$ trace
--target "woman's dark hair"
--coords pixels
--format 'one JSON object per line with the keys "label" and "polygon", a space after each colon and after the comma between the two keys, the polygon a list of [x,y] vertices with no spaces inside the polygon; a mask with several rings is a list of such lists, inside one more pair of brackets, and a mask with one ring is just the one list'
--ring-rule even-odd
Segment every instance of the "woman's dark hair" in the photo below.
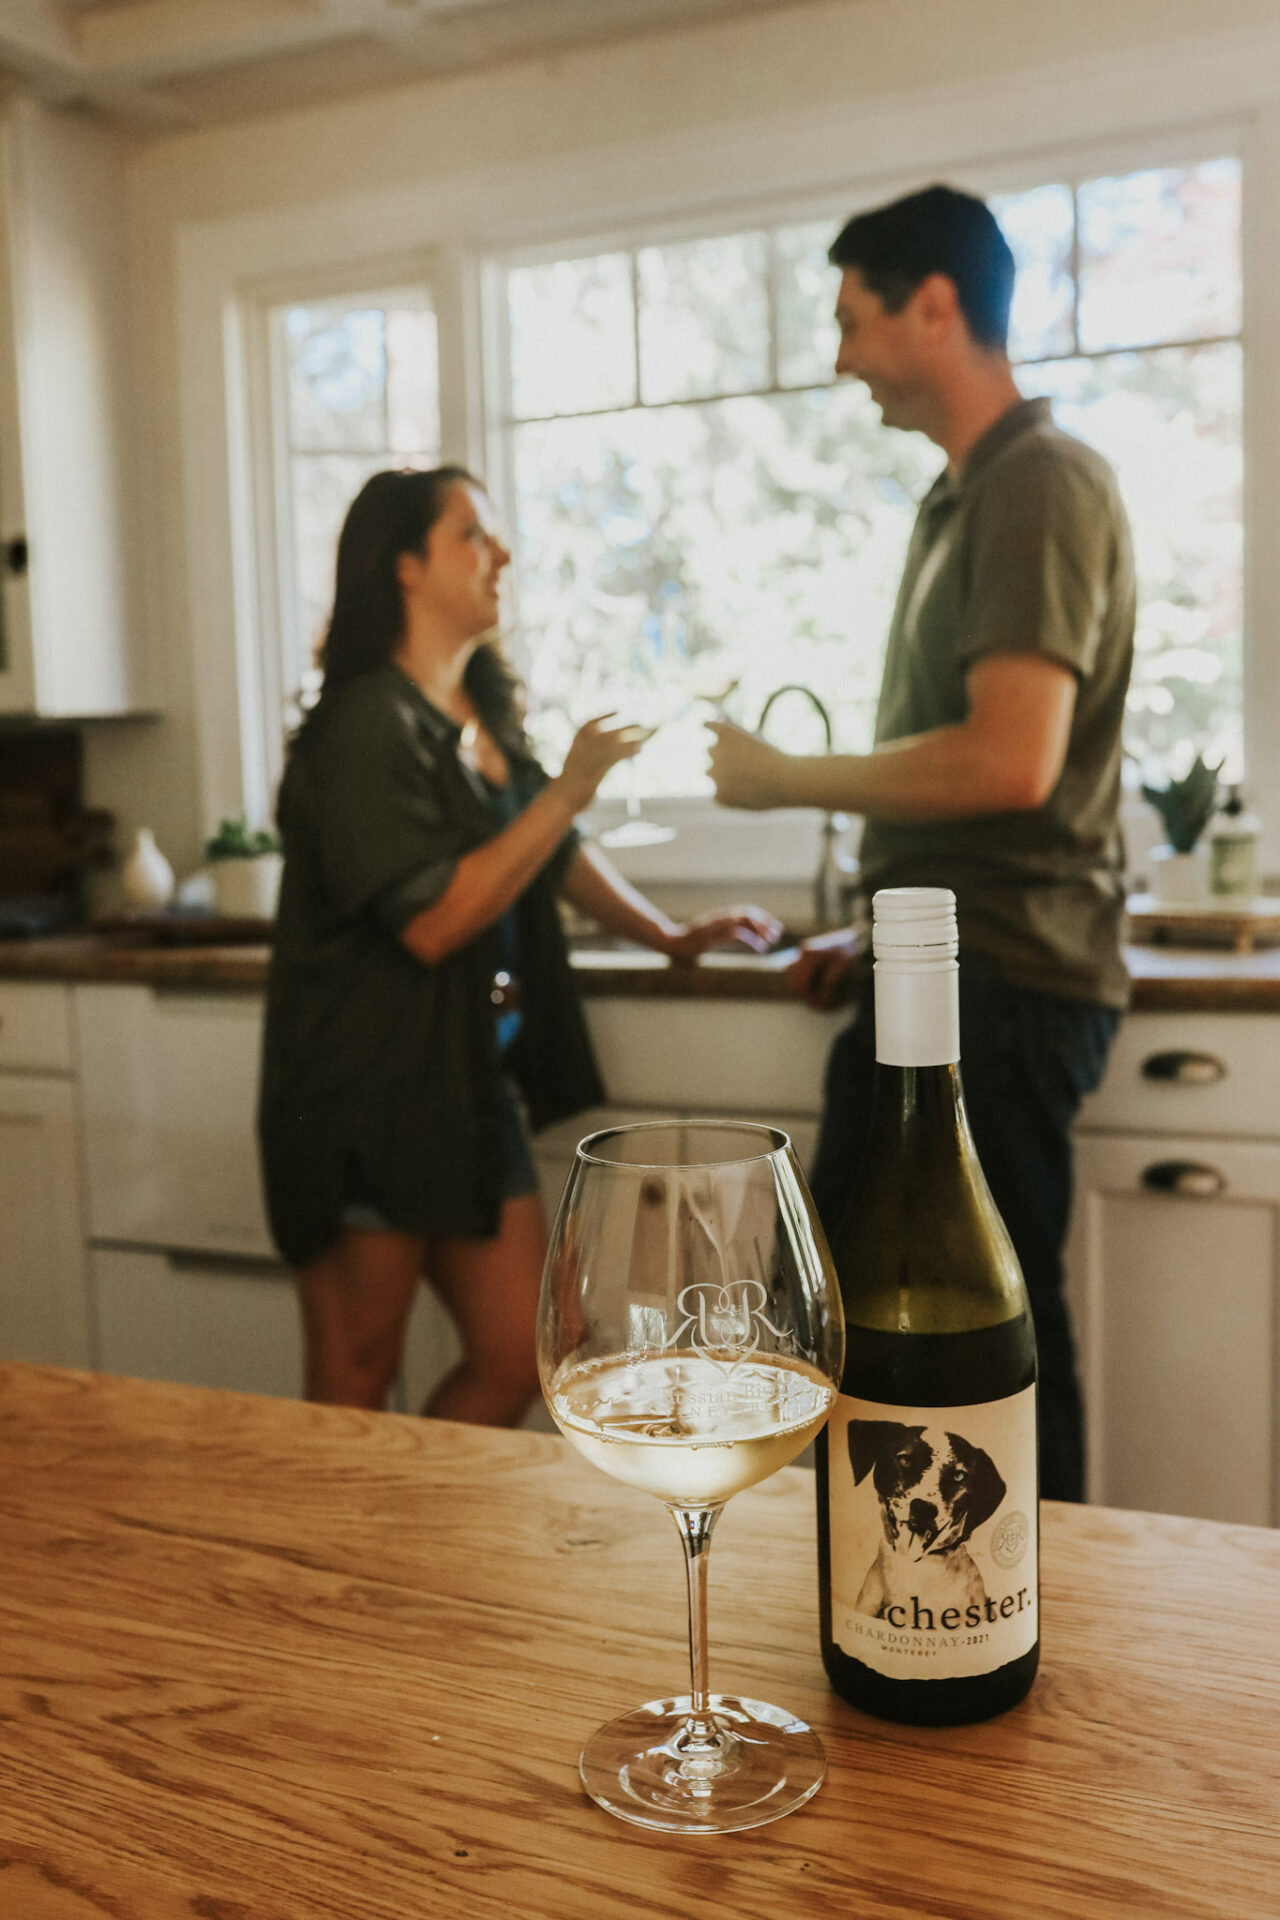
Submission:
{"label": "woman's dark hair", "polygon": [[843,269],[856,269],[868,289],[879,296],[888,311],[898,313],[924,279],[935,272],[948,276],[956,287],[959,304],[975,342],[989,348],[1005,348],[1016,269],[1011,250],[989,208],[981,199],[944,185],[934,185],[849,220],[828,251],[829,262]]}
{"label": "woman's dark hair", "polygon": [[[354,678],[390,662],[403,636],[404,609],[396,562],[400,554],[423,552],[430,531],[443,514],[450,491],[459,483],[484,490],[483,482],[462,466],[448,465],[429,470],[385,470],[371,475],[349,506],[338,540],[334,600],[329,625],[317,654],[323,675],[316,715]],[[495,644],[476,647],[463,679],[491,731],[504,747],[516,749],[523,740],[516,678]]]}

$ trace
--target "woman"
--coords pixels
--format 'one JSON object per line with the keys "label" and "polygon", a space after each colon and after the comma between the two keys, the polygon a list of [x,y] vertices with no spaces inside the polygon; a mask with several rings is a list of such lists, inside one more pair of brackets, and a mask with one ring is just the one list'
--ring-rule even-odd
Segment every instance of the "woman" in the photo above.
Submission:
{"label": "woman", "polygon": [[427,1277],[457,1324],[464,1356],[423,1410],[443,1418],[514,1425],[537,1392],[533,1326],[547,1232],[513,1080],[521,1086],[535,1128],[604,1098],[576,995],[555,902],[558,894],[611,929],[682,960],[733,937],[763,948],[778,936],[777,923],[757,909],[718,911],[679,927],[627,884],[572,826],[610,768],[639,751],[646,735],[596,718],[577,731],[559,776],[549,780],[534,759],[519,718],[514,679],[492,641],[507,554],[482,484],[461,468],[375,474],[351,505],[339,540],[334,608],[323,649],[323,691],[291,746],[278,805],[286,861],[269,984],[259,1125],[268,1208],[277,1245],[297,1273],[306,1343],[306,1394],[313,1399],[378,1408],[399,1369],[405,1327],[420,1276]]}

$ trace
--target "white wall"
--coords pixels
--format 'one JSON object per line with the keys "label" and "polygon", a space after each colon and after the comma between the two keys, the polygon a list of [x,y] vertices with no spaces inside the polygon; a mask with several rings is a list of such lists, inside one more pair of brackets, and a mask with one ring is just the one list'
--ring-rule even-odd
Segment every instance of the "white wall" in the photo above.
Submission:
{"label": "white wall", "polygon": [[[1017,0],[829,0],[765,15],[387,92],[220,129],[139,140],[130,168],[131,273],[134,287],[146,612],[166,718],[93,729],[89,749],[90,797],[130,824],[149,820],[180,871],[191,865],[225,790],[209,770],[214,711],[235,671],[226,433],[213,427],[222,390],[207,393],[240,263],[249,271],[273,248],[319,259],[331,233],[377,229],[379,247],[400,232],[406,245],[509,241],[542,222],[597,223],[694,204],[863,182],[871,192],[946,174],[980,186],[984,164],[1082,140],[1116,139],[1132,128],[1262,115],[1262,171],[1274,185],[1253,217],[1270,219],[1280,187],[1280,139],[1273,128],[1280,92],[1280,21],[1274,0],[1080,0],[1071,9]],[[1275,289],[1260,288],[1251,306],[1256,350],[1259,322],[1280,352]],[[1280,402],[1280,374],[1263,370],[1250,404]]]}

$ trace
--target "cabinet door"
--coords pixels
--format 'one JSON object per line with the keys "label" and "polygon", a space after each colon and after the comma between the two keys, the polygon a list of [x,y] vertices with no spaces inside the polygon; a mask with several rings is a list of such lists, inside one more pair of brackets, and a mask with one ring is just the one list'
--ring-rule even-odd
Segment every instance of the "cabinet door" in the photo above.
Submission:
{"label": "cabinet door", "polygon": [[94,1364],[87,1300],[79,1196],[79,1171],[73,1084],[70,1080],[0,1072],[0,1355],[9,1360],[83,1367]]}
{"label": "cabinet door", "polygon": [[1114,1042],[1102,1087],[1083,1102],[1079,1119],[1080,1131],[1115,1130],[1122,1133],[1238,1136],[1274,1140],[1280,1135],[1280,1017],[1273,1013],[1206,1013],[1166,1014],[1146,1012],[1127,1015]]}
{"label": "cabinet door", "polygon": [[1104,1504],[1265,1525],[1277,1519],[1277,1289],[1280,1278],[1280,1147],[1210,1138],[1082,1134],[1077,1141],[1077,1196],[1068,1254],[1068,1278],[1087,1404],[1090,1497]]}
{"label": "cabinet door", "polygon": [[297,1398],[302,1392],[302,1339],[296,1296],[290,1275],[277,1264],[118,1248],[95,1248],[89,1254],[99,1332],[101,1369],[109,1373]]}
{"label": "cabinet door", "polygon": [[130,324],[125,249],[124,146],[110,130],[26,99],[8,104],[0,139],[0,591],[4,628],[0,657],[0,709],[72,717],[125,713],[145,704],[141,657],[135,655],[133,483],[129,468],[133,414],[129,394]]}
{"label": "cabinet door", "polygon": [[108,984],[76,987],[76,1022],[85,1124],[85,1154],[90,1238],[252,1258],[273,1257],[259,1177],[255,1117],[262,1018],[261,996],[225,993],[168,993],[137,985]]}

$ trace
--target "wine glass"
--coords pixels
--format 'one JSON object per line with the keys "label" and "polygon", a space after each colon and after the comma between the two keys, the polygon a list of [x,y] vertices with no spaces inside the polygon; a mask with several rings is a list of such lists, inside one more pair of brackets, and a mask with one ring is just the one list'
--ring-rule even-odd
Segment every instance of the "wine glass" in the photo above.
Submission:
{"label": "wine glass", "polygon": [[[626,785],[626,816],[619,824],[599,834],[600,845],[609,849],[623,849],[665,843],[675,837],[676,829],[651,820],[642,814],[639,761],[637,757],[626,762],[623,774]],[[655,683],[642,690],[630,689],[627,698],[627,711],[633,714],[636,724],[651,737],[666,717],[665,690]]]}
{"label": "wine glass", "polygon": [[827,1245],[786,1134],[767,1126],[727,1120],[673,1120],[609,1129],[580,1143],[552,1232],[538,1308],[538,1364],[546,1401],[562,1433],[596,1466],[658,1497],[672,1514],[684,1546],[688,1576],[691,1692],[646,1703],[596,1731],[583,1751],[579,1769],[588,1793],[608,1811],[646,1827],[682,1832],[723,1832],[763,1824],[796,1808],[815,1793],[826,1771],[821,1745],[809,1726],[784,1708],[707,1690],[706,1562],[712,1530],[727,1499],[793,1460],[826,1421],[841,1377],[845,1325]]}
{"label": "wine glass", "polygon": [[639,791],[639,775],[634,760],[626,768],[628,787],[625,801],[626,817],[617,825],[602,832],[599,836],[600,844],[609,849],[621,849],[665,843],[674,838],[677,830],[673,827],[662,825],[643,816]]}

